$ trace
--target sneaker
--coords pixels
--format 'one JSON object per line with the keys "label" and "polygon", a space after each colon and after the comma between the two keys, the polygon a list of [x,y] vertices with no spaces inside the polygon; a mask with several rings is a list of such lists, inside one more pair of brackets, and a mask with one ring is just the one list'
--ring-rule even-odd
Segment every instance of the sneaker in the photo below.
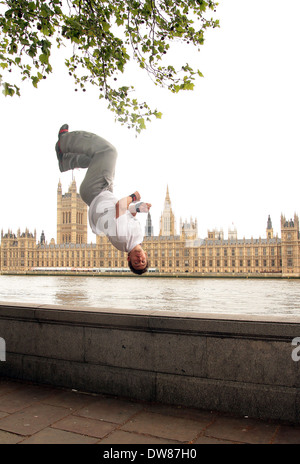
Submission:
{"label": "sneaker", "polygon": [[62,125],[60,129],[58,135],[59,140],[61,136],[65,134],[65,133],[69,131],[69,127],[68,124],[63,124],[65,125]]}
{"label": "sneaker", "polygon": [[61,127],[58,134],[58,139],[59,139],[56,144],[55,147],[56,152],[60,170],[62,173],[62,160],[63,154],[60,147],[60,140],[63,135],[68,132],[69,126],[66,124],[65,124],[61,126]]}

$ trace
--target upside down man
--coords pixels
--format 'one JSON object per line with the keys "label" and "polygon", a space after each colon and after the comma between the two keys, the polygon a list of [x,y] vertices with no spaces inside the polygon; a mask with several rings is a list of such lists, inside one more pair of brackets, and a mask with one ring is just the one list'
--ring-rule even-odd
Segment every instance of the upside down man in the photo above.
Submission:
{"label": "upside down man", "polygon": [[138,191],[119,200],[113,195],[113,185],[117,152],[114,146],[103,138],[95,134],[84,131],[74,131],[70,132],[67,123],[60,128],[57,142],[55,147],[60,171],[64,172],[76,168],[88,169],[79,190],[82,199],[89,207],[89,221],[92,231],[96,234],[104,233],[115,248],[128,254],[128,263],[131,270],[137,274],[144,274],[148,269],[148,261],[147,254],[142,247],[143,235],[141,226],[136,217],[136,213],[147,212],[152,208],[150,203],[141,202],[141,197]]}

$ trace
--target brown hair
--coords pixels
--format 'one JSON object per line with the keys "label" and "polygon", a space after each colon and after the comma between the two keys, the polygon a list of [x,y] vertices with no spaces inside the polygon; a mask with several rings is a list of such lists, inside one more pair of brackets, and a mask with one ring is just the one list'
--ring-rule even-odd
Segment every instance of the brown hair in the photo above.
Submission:
{"label": "brown hair", "polygon": [[140,275],[146,273],[148,270],[149,264],[148,260],[144,269],[135,269],[132,265],[130,259],[128,262],[129,267],[133,273]]}

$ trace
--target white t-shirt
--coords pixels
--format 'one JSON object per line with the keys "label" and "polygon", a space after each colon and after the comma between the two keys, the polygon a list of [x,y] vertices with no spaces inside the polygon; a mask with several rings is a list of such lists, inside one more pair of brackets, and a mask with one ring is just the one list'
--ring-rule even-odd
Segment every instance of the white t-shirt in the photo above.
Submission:
{"label": "white t-shirt", "polygon": [[141,226],[138,220],[127,210],[126,213],[120,216],[116,220],[116,207],[117,199],[110,191],[105,190],[95,197],[90,206],[89,211],[89,222],[93,232],[98,235],[104,233],[113,245],[120,251],[129,252],[137,245],[142,243],[143,239],[143,235]]}

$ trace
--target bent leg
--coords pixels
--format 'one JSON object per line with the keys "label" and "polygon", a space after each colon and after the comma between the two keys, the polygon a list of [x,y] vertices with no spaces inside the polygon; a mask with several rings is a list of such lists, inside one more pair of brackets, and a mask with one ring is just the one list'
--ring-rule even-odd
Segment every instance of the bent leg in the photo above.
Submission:
{"label": "bent leg", "polygon": [[80,187],[80,193],[83,200],[86,204],[90,205],[93,199],[104,189],[108,189],[112,191],[115,172],[115,165],[117,156],[117,152],[112,144],[97,135],[83,131],[75,131],[67,133],[60,138],[60,147],[63,154],[62,161],[62,167],[64,171],[76,168],[88,168],[86,175]]}
{"label": "bent leg", "polygon": [[85,131],[73,131],[65,133],[60,139],[60,149],[63,155],[61,163],[62,171],[63,172],[76,168],[86,168],[88,167],[96,149],[101,146],[101,141],[104,148],[108,142],[96,135]]}
{"label": "bent leg", "polygon": [[80,193],[81,197],[86,204],[90,205],[93,200],[101,191],[106,190],[113,191],[113,183],[115,172],[115,167],[117,156],[117,151],[112,145],[108,144],[104,149],[103,145],[100,150],[95,152],[89,165],[86,175],[80,187]]}

